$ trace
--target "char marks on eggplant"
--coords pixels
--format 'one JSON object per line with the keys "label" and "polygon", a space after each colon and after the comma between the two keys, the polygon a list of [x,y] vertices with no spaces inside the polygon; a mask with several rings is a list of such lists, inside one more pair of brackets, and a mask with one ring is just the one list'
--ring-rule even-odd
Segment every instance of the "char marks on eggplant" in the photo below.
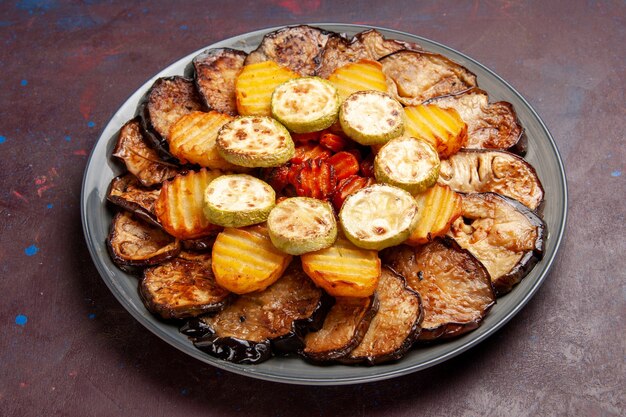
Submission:
{"label": "char marks on eggplant", "polygon": [[107,193],[107,200],[113,204],[125,210],[133,213],[143,220],[156,226],[160,226],[155,214],[154,207],[156,201],[160,193],[160,188],[147,188],[142,186],[134,175],[130,174],[126,174],[117,177],[112,180]]}
{"label": "char marks on eggplant", "polygon": [[421,104],[425,101],[432,98],[461,92],[477,85],[476,76],[464,67],[445,57],[434,53],[402,50],[383,57],[379,61],[387,78],[388,92],[405,106]]}
{"label": "char marks on eggplant", "polygon": [[539,217],[518,201],[493,193],[462,195],[462,215],[453,224],[448,234],[453,237],[460,246],[466,249],[484,264],[490,274],[492,282],[498,295],[503,294],[510,291],[513,285],[517,284],[543,256],[543,245],[545,229],[545,224]]}
{"label": "char marks on eggplant", "polygon": [[419,340],[430,340],[457,336],[477,328],[495,302],[495,296],[487,269],[469,252],[463,249],[451,239],[438,239],[417,248],[403,246],[384,252],[384,260],[405,277],[409,286],[421,295],[424,308],[424,318]]}
{"label": "char marks on eggplant", "polygon": [[288,27],[266,34],[258,48],[250,53],[245,61],[245,65],[267,61],[273,61],[298,73],[303,76],[309,76],[314,75],[317,65],[319,61],[319,57],[331,33],[317,28],[304,25]]}
{"label": "char marks on eggplant", "polygon": [[195,83],[202,99],[208,108],[223,113],[235,116],[237,112],[235,89],[235,84],[236,78],[241,69],[247,56],[245,52],[228,48],[221,48],[204,51],[193,59],[193,64],[195,72]]}
{"label": "char marks on eggplant", "polygon": [[522,158],[506,151],[488,150],[462,150],[446,160],[441,160],[439,182],[448,186],[458,192],[471,193],[494,192],[518,200],[531,209],[536,210],[543,200],[543,188],[534,168]]}
{"label": "char marks on eggplant", "polygon": [[473,149],[498,149],[509,150],[520,155],[524,155],[526,151],[526,142],[524,132],[517,118],[516,112],[510,103],[502,101],[490,103],[486,92],[478,88],[473,88],[464,92],[435,98],[428,100],[425,104],[434,104],[443,108],[454,108],[468,126],[468,142],[465,147]]}

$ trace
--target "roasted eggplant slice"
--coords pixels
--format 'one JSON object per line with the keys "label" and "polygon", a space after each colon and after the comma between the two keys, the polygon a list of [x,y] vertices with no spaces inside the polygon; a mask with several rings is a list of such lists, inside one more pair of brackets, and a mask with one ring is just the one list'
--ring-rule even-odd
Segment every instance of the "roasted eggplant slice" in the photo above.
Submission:
{"label": "roasted eggplant slice", "polygon": [[206,316],[201,319],[209,327],[206,335],[194,341],[196,347],[216,357],[238,363],[258,363],[271,357],[271,346],[281,351],[292,343],[296,346],[302,347],[302,334],[312,323],[319,320],[318,314],[325,311],[325,299],[321,290],[316,287],[303,271],[299,263],[294,261],[279,280],[262,292],[244,294],[223,310],[212,316]]}
{"label": "roasted eggplant slice", "polygon": [[543,200],[543,187],[533,167],[520,157],[505,151],[488,150],[462,150],[448,159],[441,161],[439,183],[450,186],[455,192],[472,193],[493,192],[513,198],[521,202],[532,210],[536,210]]}
{"label": "roasted eggplant slice", "polygon": [[169,235],[159,228],[136,219],[129,212],[120,212],[113,219],[107,241],[107,245],[111,258],[117,265],[130,266],[146,266],[158,264],[178,255],[181,249],[180,241]]}
{"label": "roasted eggplant slice", "polygon": [[148,187],[153,186],[173,177],[178,173],[178,166],[161,160],[156,151],[149,146],[145,139],[141,129],[139,116],[129,121],[121,128],[116,146],[113,151],[112,155],[122,160],[129,172],[135,175],[142,185]]}
{"label": "roasted eggplant slice", "polygon": [[432,53],[412,51],[398,51],[379,60],[383,67],[383,71],[387,77],[389,93],[404,105],[418,105],[429,99],[440,96],[458,93],[472,87],[476,86],[476,76],[464,67],[443,56]]}
{"label": "roasted eggplant slice", "polygon": [[139,287],[140,294],[145,305],[148,310],[164,319],[179,319],[197,316],[201,314],[220,310],[226,303],[230,293],[217,285],[211,269],[211,254],[194,254],[182,252],[178,257],[151,268],[146,269]]}
{"label": "roasted eggplant slice", "polygon": [[404,278],[387,267],[383,267],[377,293],[379,308],[369,327],[361,343],[346,356],[339,360],[345,363],[364,363],[371,365],[399,359],[407,352],[419,334],[421,329],[420,325],[423,318],[423,309],[420,295],[407,286]]}
{"label": "roasted eggplant slice", "polygon": [[374,296],[358,298],[352,297],[337,297],[335,303],[326,316],[322,327],[319,331],[308,333],[304,339],[305,347],[301,352],[305,357],[315,362],[322,362],[331,361],[345,356],[360,344],[378,310],[378,299]]}
{"label": "roasted eggplant slice", "polygon": [[469,251],[484,264],[488,271],[497,294],[501,295],[511,290],[512,286],[518,283],[543,256],[543,250],[545,223],[525,206],[517,201],[494,193],[462,195],[462,215],[453,223],[448,235],[453,237],[459,245]]}
{"label": "roasted eggplant slice", "polygon": [[245,61],[245,65],[267,61],[273,61],[283,66],[287,67],[303,76],[307,76],[314,75],[319,60],[319,56],[331,34],[328,32],[317,28],[304,25],[288,27],[266,34],[258,48],[249,54]]}
{"label": "roasted eggplant slice", "polygon": [[207,50],[197,56],[193,60],[193,64],[195,72],[195,83],[203,101],[207,108],[211,109],[234,116],[237,115],[237,111],[235,91],[235,80],[244,63],[247,54],[245,52],[228,48],[221,48]]}
{"label": "roasted eggplant slice", "polygon": [[468,126],[468,142],[465,147],[473,149],[498,149],[509,150],[520,155],[524,155],[526,151],[526,142],[524,138],[523,131],[513,107],[510,103],[502,101],[490,103],[486,92],[478,88],[473,88],[462,93],[429,99],[426,104],[434,104],[443,108],[453,108],[458,112],[463,120]]}
{"label": "roasted eggplant slice", "polygon": [[156,188],[150,189],[142,186],[134,175],[130,174],[126,174],[112,179],[107,195],[107,200],[119,207],[135,214],[136,216],[149,223],[156,226],[160,226],[154,211],[154,205],[160,193],[160,189]]}
{"label": "roasted eggplant slice", "polygon": [[203,111],[207,110],[198,93],[192,80],[179,76],[173,76],[157,79],[147,93],[138,110],[142,123],[142,129],[147,138],[162,157],[169,159],[175,158],[169,152],[168,141],[170,128],[181,117],[194,111]]}
{"label": "roasted eggplant slice", "polygon": [[362,59],[377,60],[396,51],[403,50],[422,50],[419,45],[412,43],[395,40],[385,39],[377,30],[371,29],[359,33],[349,40],[340,34],[334,34],[329,37],[320,57],[320,63],[316,71],[317,75],[326,79],[337,68],[352,62],[358,61]]}
{"label": "roasted eggplant slice", "polygon": [[384,259],[402,275],[407,278],[408,285],[421,295],[424,306],[424,318],[419,340],[433,340],[439,338],[448,338],[460,335],[478,327],[495,301],[495,296],[487,269],[469,252],[461,248],[451,239],[438,239],[418,248],[404,246],[385,251]]}
{"label": "roasted eggplant slice", "polygon": [[196,252],[210,252],[212,249],[217,236],[220,230],[216,230],[214,234],[209,236],[195,239],[181,240],[182,246],[184,250]]}

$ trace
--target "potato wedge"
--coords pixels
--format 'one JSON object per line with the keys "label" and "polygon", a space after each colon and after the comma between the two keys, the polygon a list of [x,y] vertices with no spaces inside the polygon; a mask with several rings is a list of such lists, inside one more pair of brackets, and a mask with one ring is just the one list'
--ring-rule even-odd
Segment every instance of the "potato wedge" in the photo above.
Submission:
{"label": "potato wedge", "polygon": [[354,92],[372,90],[386,92],[387,90],[386,78],[382,70],[382,65],[376,61],[366,60],[359,60],[359,61],[345,65],[336,69],[329,75],[328,80],[336,87],[341,103]]}
{"label": "potato wedge", "polygon": [[235,89],[237,104],[237,108],[239,115],[246,115],[267,116],[271,116],[271,100],[272,94],[277,86],[291,79],[300,77],[297,73],[272,61],[265,61],[245,66],[237,78],[235,84]]}
{"label": "potato wedge", "polygon": [[376,290],[381,273],[381,264],[377,251],[358,248],[345,238],[340,237],[331,247],[314,252],[306,253],[301,256],[302,266],[305,272],[315,283],[329,294],[336,297],[367,297],[373,294]]}
{"label": "potato wedge", "polygon": [[461,196],[447,186],[436,183],[433,187],[415,197],[418,207],[418,215],[417,228],[412,232],[410,236],[404,243],[411,245],[415,245],[424,244],[432,240],[436,237],[445,235],[448,231],[453,223],[462,213],[462,201]]}
{"label": "potato wedge", "polygon": [[197,172],[191,171],[184,175],[178,175],[172,180],[164,183],[154,207],[157,218],[164,229],[172,235],[181,239],[194,239],[210,235],[220,228],[209,222],[204,212],[204,191],[212,180],[221,175],[221,171],[203,169]]}
{"label": "potato wedge", "polygon": [[276,249],[272,243],[265,225],[257,225],[244,228],[228,228],[218,235],[213,246],[212,254],[213,258],[212,268],[219,285],[235,293],[240,294],[263,290],[275,282],[283,273],[291,261],[292,257]]}
{"label": "potato wedge", "polygon": [[216,140],[218,132],[222,126],[233,119],[231,116],[214,111],[206,112],[193,112],[180,118],[172,127],[170,134],[170,152],[183,162],[191,162],[207,168],[238,171],[245,170],[245,168],[232,164],[223,159],[218,152],[216,146]]}
{"label": "potato wedge", "polygon": [[442,159],[447,158],[457,152],[468,143],[468,128],[466,124],[455,109],[451,108],[441,108],[435,105],[419,105],[417,106],[409,106],[404,108],[406,117],[405,124],[405,134],[428,141],[437,151]]}

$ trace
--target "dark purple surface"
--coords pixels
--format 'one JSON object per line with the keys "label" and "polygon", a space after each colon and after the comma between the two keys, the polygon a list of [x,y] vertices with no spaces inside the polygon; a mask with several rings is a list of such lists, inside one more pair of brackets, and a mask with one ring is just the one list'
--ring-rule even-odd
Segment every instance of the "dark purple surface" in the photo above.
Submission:
{"label": "dark purple surface", "polygon": [[[88,1],[81,3],[25,0],[0,3],[0,182],[0,330],[0,416],[211,415],[363,415],[498,416],[559,415],[618,416],[626,414],[626,326],[626,271],[624,234],[625,152],[626,7],[623,2],[513,2],[509,1],[367,2],[298,1],[187,3],[172,8],[169,2],[131,4]],[[535,108],[553,134],[565,162],[570,192],[569,221],[562,250],[545,284],[519,315],[487,341],[450,361],[418,373],[384,382],[342,387],[303,387],[264,382],[235,375],[204,365],[169,346],[143,328],[113,298],[90,260],[82,233],[79,209],[80,187],[87,156],[111,115],[144,81],[181,56],[226,37],[269,26],[316,21],[372,24],[413,33],[448,45],[485,64],[513,85]]]}

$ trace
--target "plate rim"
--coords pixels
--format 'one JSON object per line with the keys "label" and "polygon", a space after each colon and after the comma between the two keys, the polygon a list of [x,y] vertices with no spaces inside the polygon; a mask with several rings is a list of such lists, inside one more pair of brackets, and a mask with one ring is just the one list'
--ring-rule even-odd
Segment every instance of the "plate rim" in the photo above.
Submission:
{"label": "plate rim", "polygon": [[[448,46],[421,36],[402,31],[373,25],[319,22],[313,22],[269,27],[248,32],[220,40],[190,53],[174,61],[149,78],[122,103],[103,128],[90,153],[83,176],[81,188],[81,219],[84,235],[91,258],[102,279],[118,301],[130,314],[146,328],[162,340],[186,354],[205,363],[237,374],[274,382],[301,385],[342,385],[380,381],[419,371],[448,360],[477,345],[496,332],[512,319],[528,302],[534,296],[545,280],[551,270],[562,243],[567,223],[568,205],[568,187],[563,161],[553,137],[544,122],[527,100],[509,83],[488,67],[465,54]],[[357,32],[363,30],[373,29],[410,38],[431,44],[457,55],[477,66],[506,86],[526,107],[545,135],[554,154],[559,173],[559,179],[561,195],[554,201],[562,201],[561,214],[556,231],[550,231],[550,239],[554,240],[554,251],[541,261],[545,265],[539,276],[519,303],[515,304],[502,318],[484,332],[478,333],[473,332],[468,335],[475,335],[457,347],[435,358],[396,369],[385,370],[382,366],[364,369],[381,369],[381,372],[372,375],[326,378],[302,377],[294,377],[255,371],[255,365],[234,364],[211,357],[195,348],[163,332],[161,326],[168,325],[157,320],[151,321],[132,306],[128,298],[113,285],[113,280],[101,260],[94,244],[95,238],[92,233],[87,211],[87,195],[92,190],[87,190],[87,183],[94,166],[96,151],[101,144],[110,140],[104,134],[138,93],[142,95],[153,81],[174,67],[205,50],[213,47],[217,44],[227,42],[232,44],[242,39],[262,35],[282,28],[305,25],[336,31],[328,27],[342,27]]]}

